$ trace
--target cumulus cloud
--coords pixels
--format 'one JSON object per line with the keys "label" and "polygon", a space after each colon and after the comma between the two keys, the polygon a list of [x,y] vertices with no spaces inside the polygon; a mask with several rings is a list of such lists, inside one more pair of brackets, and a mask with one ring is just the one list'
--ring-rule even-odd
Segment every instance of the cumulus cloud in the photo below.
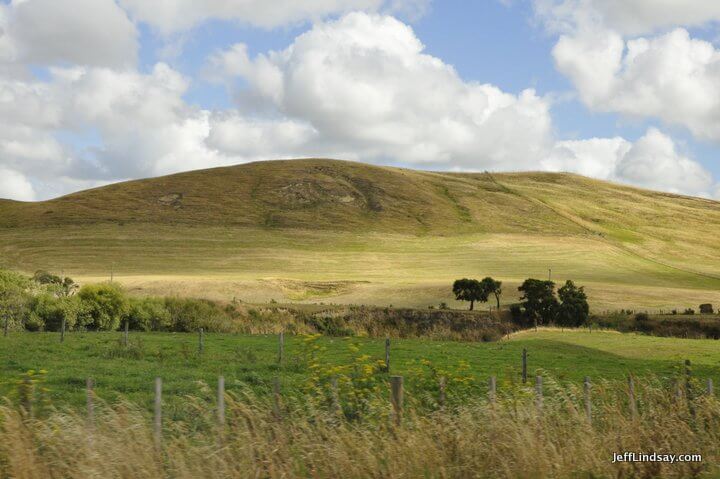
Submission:
{"label": "cumulus cloud", "polygon": [[702,24],[720,19],[720,2],[693,0],[686,2],[659,2],[647,0],[536,0],[536,9],[551,29],[561,34],[552,52],[557,68],[571,80],[584,104],[595,111],[614,112],[637,118],[659,118],[667,124],[683,126],[700,139],[720,142],[720,91],[717,87],[720,82],[720,52],[709,42],[692,38],[685,28],[676,28],[654,36],[628,37],[628,35],[647,34],[669,26]]}
{"label": "cumulus cloud", "polygon": [[[459,170],[515,170],[538,169],[574,171],[593,176],[694,194],[712,192],[712,179],[699,165],[678,152],[671,139],[654,129],[633,145],[621,138],[555,142],[548,100],[529,89],[513,95],[493,85],[463,80],[451,66],[428,54],[411,27],[389,15],[357,12],[317,23],[282,50],[251,56],[243,43],[215,53],[208,61],[206,77],[227,84],[237,101],[233,109],[209,110],[188,104],[185,98],[192,80],[164,62],[142,72],[134,66],[136,29],[122,27],[127,17],[117,18],[124,33],[112,33],[113,38],[129,39],[126,44],[105,50],[103,30],[57,16],[69,30],[42,30],[19,34],[24,9],[50,0],[16,0],[0,9],[0,195],[18,199],[45,198],[109,182],[256,160],[316,156]],[[187,3],[191,21],[224,16],[250,22],[271,24],[358,7],[374,10],[421,5],[425,2],[294,2],[274,20],[241,19],[233,8],[256,3],[250,2]],[[603,74],[612,88],[629,69],[622,36],[607,43],[596,56],[608,64],[603,73],[592,61],[567,65],[580,82]],[[567,43],[567,57],[580,56],[600,43],[590,40],[584,44]],[[588,87],[588,102],[600,102],[610,94],[605,85]],[[117,5],[100,0],[88,8],[106,9],[103,24],[115,18]],[[97,43],[95,52],[71,53],[69,46],[78,42]],[[173,8],[175,1],[136,3],[136,9]],[[35,60],[49,67],[42,79],[34,77],[28,67]],[[47,36],[60,39],[44,52],[33,52],[34,45],[52,43]],[[169,29],[180,28],[169,13]],[[640,58],[643,50],[639,45],[633,58]],[[220,13],[204,9],[215,5]]]}
{"label": "cumulus cloud", "polygon": [[240,76],[250,89],[240,91],[240,98],[274,111],[281,117],[306,122],[327,151],[353,151],[355,156],[367,159],[391,159],[411,164],[447,165],[463,169],[501,168],[506,169],[522,169],[533,165],[551,143],[551,122],[548,103],[531,89],[517,95],[509,94],[492,85],[463,81],[452,67],[424,52],[424,47],[411,28],[392,17],[353,12],[336,21],[319,24],[300,36],[287,49],[249,58],[245,45],[237,45],[211,58],[212,70],[219,76]]}
{"label": "cumulus cloud", "polygon": [[552,171],[569,171],[597,178],[628,183],[652,189],[709,197],[713,195],[713,176],[697,162],[679,153],[675,144],[671,138],[655,128],[649,128],[645,135],[633,143],[619,137],[558,142],[549,157],[542,161],[543,168]]}
{"label": "cumulus cloud", "polygon": [[534,0],[534,6],[539,16],[554,30],[572,30],[579,24],[601,23],[606,27],[624,35],[640,35],[675,26],[697,26],[720,20],[720,3],[713,0],[684,0],[680,1],[670,0]]}
{"label": "cumulus cloud", "polygon": [[553,53],[558,69],[571,79],[585,104],[595,110],[616,112],[635,117],[657,117],[667,123],[686,126],[696,137],[720,142],[720,52],[708,42],[691,38],[685,29],[678,29],[654,38],[639,38],[625,42],[618,34],[610,31],[598,32],[581,32],[573,36],[562,36],[554,48]]}
{"label": "cumulus cloud", "polygon": [[66,63],[128,67],[134,65],[138,46],[136,29],[123,10],[112,0],[14,0],[5,6],[0,5],[0,62],[11,60],[26,63],[43,64]]}
{"label": "cumulus cloud", "polygon": [[12,199],[24,201],[30,201],[35,199],[35,193],[32,185],[28,179],[23,175],[17,172],[4,167],[0,164],[0,198],[7,199]]}
{"label": "cumulus cloud", "polygon": [[413,17],[421,15],[427,7],[430,0],[275,0],[271,2],[260,0],[205,0],[201,2],[194,0],[170,0],[158,1],[136,0],[119,0],[138,20],[146,22],[166,34],[186,30],[209,19],[229,20],[268,28],[310,20],[317,21],[329,15],[346,13],[352,11],[377,11],[382,10],[389,13],[401,12]]}

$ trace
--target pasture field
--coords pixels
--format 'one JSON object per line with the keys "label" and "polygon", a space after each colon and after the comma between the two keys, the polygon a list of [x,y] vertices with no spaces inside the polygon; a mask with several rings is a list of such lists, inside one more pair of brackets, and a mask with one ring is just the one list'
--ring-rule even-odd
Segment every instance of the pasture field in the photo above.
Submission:
{"label": "pasture field", "polygon": [[720,280],[653,262],[599,238],[582,236],[494,234],[487,233],[452,236],[411,236],[376,232],[363,233],[298,230],[272,231],[251,228],[130,225],[95,225],[7,230],[0,229],[2,261],[30,274],[40,268],[64,273],[83,283],[109,280],[111,275],[134,295],[172,295],[230,301],[234,298],[251,303],[278,302],[324,302],[342,304],[365,304],[423,308],[443,302],[462,309],[451,294],[451,285],[456,278],[492,276],[505,282],[503,304],[518,302],[517,286],[528,277],[546,278],[551,267],[553,279],[560,284],[568,278],[586,287],[592,309],[596,312],[625,308],[651,310],[696,308],[702,303],[720,304]]}
{"label": "pasture field", "polygon": [[[58,333],[16,333],[1,339],[3,353],[0,359],[0,396],[13,396],[18,380],[29,370],[45,370],[43,385],[52,404],[82,406],[85,400],[84,384],[87,377],[95,378],[98,397],[111,402],[123,398],[150,407],[152,401],[153,379],[158,376],[163,377],[166,401],[179,407],[185,395],[198,395],[213,387],[219,375],[225,375],[228,390],[242,391],[248,388],[263,396],[270,391],[273,377],[280,377],[286,393],[300,392],[308,379],[310,363],[316,361],[322,369],[351,364],[360,356],[367,355],[367,364],[384,359],[384,340],[365,338],[335,338],[321,337],[311,340],[303,336],[285,336],[285,362],[278,366],[278,342],[276,336],[250,336],[226,334],[205,334],[203,356],[198,355],[198,335],[175,333],[131,333],[131,347],[125,348],[121,342],[121,333],[68,333],[64,343],[60,345]],[[684,359],[691,359],[693,374],[700,378],[712,378],[720,385],[720,351],[717,341],[662,338],[616,332],[543,329],[516,333],[508,339],[494,343],[470,343],[417,340],[391,340],[391,373],[411,378],[418,370],[431,368],[450,372],[462,370],[469,377],[478,397],[485,395],[488,376],[497,375],[499,388],[520,381],[522,348],[529,350],[529,375],[538,373],[559,381],[579,385],[585,375],[600,380],[624,379],[628,374],[669,378],[680,376]],[[309,344],[322,348],[310,362]],[[408,381],[409,390],[412,395],[412,381]]]}
{"label": "pasture field", "polygon": [[331,160],[303,160],[260,162],[115,184],[43,202],[29,203],[0,200],[0,267],[31,273],[39,269],[65,274],[83,283],[108,280],[111,275],[137,295],[177,295],[228,301],[237,298],[247,302],[320,302],[425,308],[443,302],[455,306],[450,290],[453,279],[490,276],[505,282],[505,304],[517,301],[517,285],[528,277],[547,278],[550,268],[557,283],[570,279],[586,287],[593,312],[626,309],[655,311],[696,307],[702,303],[720,303],[720,251],[717,240],[720,229],[720,202],[643,190],[566,174],[535,173],[467,174],[418,171]]}

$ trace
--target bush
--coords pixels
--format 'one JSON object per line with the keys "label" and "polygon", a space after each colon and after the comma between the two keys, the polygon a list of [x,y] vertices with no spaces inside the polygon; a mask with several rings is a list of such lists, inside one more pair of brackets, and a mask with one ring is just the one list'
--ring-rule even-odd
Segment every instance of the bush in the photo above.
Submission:
{"label": "bush", "polygon": [[163,300],[156,298],[146,298],[136,299],[134,298],[129,301],[129,309],[126,318],[129,322],[129,328],[134,330],[151,331],[166,331],[170,329],[172,325],[172,319],[170,313],[167,309]]}
{"label": "bush", "polygon": [[689,308],[685,310],[683,314],[688,315],[694,315],[695,313],[694,309],[690,308]]}
{"label": "bush", "polygon": [[33,298],[30,303],[30,313],[26,322],[26,329],[31,330],[61,331],[63,320],[65,320],[66,330],[74,329],[78,323],[78,319],[84,317],[81,302],[77,297],[56,297],[50,294],[46,293]]}
{"label": "bush", "polygon": [[102,283],[104,284],[90,285],[83,286],[78,294],[87,318],[84,325],[91,330],[116,330],[120,324],[121,318],[125,317],[128,311],[128,301],[120,287],[112,283]]}
{"label": "bush", "polygon": [[170,327],[172,331],[181,332],[192,332],[203,328],[207,331],[220,332],[225,332],[231,330],[231,323],[229,315],[219,306],[215,303],[207,300],[176,298],[165,298],[165,307],[169,314],[170,318]]}
{"label": "bush", "polygon": [[29,279],[19,274],[9,271],[0,269],[0,308],[8,322],[11,329],[18,330],[22,328],[23,320],[25,320],[27,315],[27,308],[30,297],[29,290],[30,292],[31,283]]}
{"label": "bush", "polygon": [[305,319],[305,322],[319,333],[327,336],[342,337],[354,336],[354,332],[352,329],[348,328],[346,323],[342,318],[336,317],[310,317]]}

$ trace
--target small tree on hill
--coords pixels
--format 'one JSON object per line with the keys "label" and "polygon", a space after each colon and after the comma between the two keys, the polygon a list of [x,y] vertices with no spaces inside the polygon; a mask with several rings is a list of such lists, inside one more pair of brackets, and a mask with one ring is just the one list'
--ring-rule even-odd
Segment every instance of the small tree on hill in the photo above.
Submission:
{"label": "small tree on hill", "polygon": [[562,326],[573,327],[579,327],[586,323],[589,316],[589,306],[587,301],[587,297],[584,291],[584,287],[576,287],[572,281],[568,280],[563,287],[558,290],[558,295],[561,302],[557,308],[556,319],[557,323]]}
{"label": "small tree on hill", "polygon": [[502,294],[502,282],[494,279],[490,277],[486,277],[481,281],[481,285],[483,289],[487,296],[494,295],[497,303],[498,311],[500,308],[500,298]]}
{"label": "small tree on hill", "polygon": [[455,281],[453,285],[453,292],[457,300],[462,301],[470,301],[470,306],[469,310],[474,310],[474,301],[480,301],[484,302],[487,301],[488,295],[483,289],[481,284],[478,280],[463,278]]}
{"label": "small tree on hill", "polygon": [[533,320],[541,324],[547,324],[552,320],[555,314],[558,303],[554,291],[555,283],[551,281],[534,279],[526,279],[518,289],[523,294],[520,299],[523,307],[527,316]]}

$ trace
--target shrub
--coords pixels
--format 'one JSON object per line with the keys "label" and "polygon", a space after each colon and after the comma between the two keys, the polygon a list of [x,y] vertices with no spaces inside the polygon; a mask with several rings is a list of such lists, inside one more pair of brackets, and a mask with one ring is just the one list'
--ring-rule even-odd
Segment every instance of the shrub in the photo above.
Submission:
{"label": "shrub", "polygon": [[121,318],[125,317],[128,311],[128,302],[121,288],[115,284],[111,283],[104,283],[95,285],[87,285],[82,288],[78,294],[84,311],[87,316],[86,327],[91,330],[116,330],[120,323]]}
{"label": "shrub", "polygon": [[21,329],[23,321],[26,317],[27,313],[27,307],[30,296],[29,294],[31,283],[29,279],[19,274],[9,271],[0,269],[0,309],[9,323],[9,327],[13,329]]}
{"label": "shrub", "polygon": [[136,299],[134,298],[129,301],[129,309],[126,318],[129,322],[129,328],[134,330],[151,331],[165,331],[171,328],[172,320],[170,313],[167,309],[163,300],[156,298],[146,298]]}
{"label": "shrub", "polygon": [[310,317],[306,319],[306,323],[313,328],[319,333],[327,336],[344,337],[353,336],[354,334],[353,330],[347,327],[346,323],[342,318],[336,317]]}
{"label": "shrub", "polygon": [[66,329],[70,330],[76,327],[79,318],[83,317],[83,313],[81,301],[77,298],[73,297],[56,297],[50,294],[47,293],[34,297],[29,304],[30,309],[30,313],[26,322],[26,329],[31,330],[43,329],[49,331],[60,331],[63,321],[65,321]]}
{"label": "shrub", "polygon": [[689,308],[685,310],[683,314],[688,315],[694,315],[695,313],[694,309],[690,308]]}
{"label": "shrub", "polygon": [[165,298],[165,307],[169,314],[170,318],[170,327],[172,331],[181,332],[192,332],[197,330],[202,327],[207,331],[220,332],[228,331],[231,329],[230,318],[226,312],[219,306],[215,303],[207,300],[190,299],[180,298]]}

